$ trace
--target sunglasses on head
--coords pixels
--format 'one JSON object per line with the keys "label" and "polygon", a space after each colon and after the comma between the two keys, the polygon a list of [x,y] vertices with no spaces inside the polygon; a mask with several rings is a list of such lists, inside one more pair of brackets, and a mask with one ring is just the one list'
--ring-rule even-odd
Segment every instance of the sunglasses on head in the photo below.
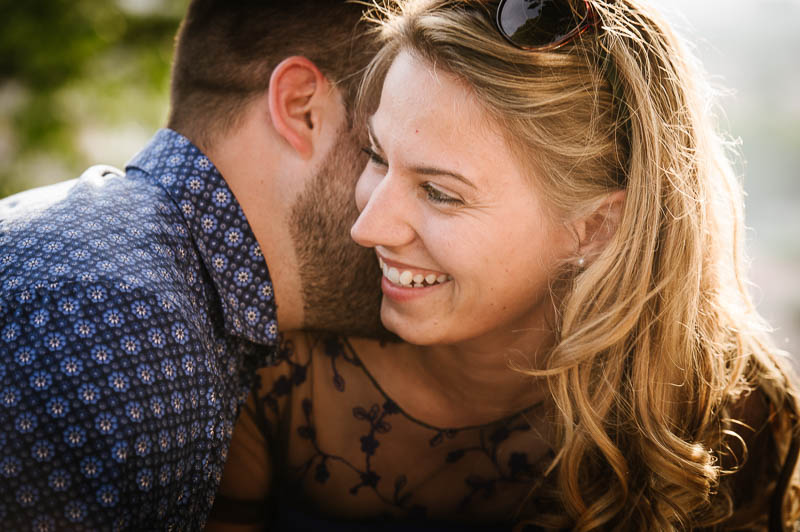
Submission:
{"label": "sunglasses on head", "polygon": [[596,25],[598,18],[593,11],[589,2],[585,0],[501,0],[497,9],[495,23],[500,33],[508,42],[521,49],[536,51],[554,50],[566,44],[589,29]]}

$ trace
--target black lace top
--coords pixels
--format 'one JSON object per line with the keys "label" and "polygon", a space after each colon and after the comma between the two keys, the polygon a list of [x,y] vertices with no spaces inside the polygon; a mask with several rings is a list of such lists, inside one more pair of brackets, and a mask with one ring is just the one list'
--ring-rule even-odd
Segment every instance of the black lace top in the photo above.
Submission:
{"label": "black lace top", "polygon": [[[485,425],[456,428],[436,427],[411,416],[384,391],[347,340],[298,336],[284,344],[279,365],[260,370],[258,381],[237,425],[217,507],[225,521],[252,521],[254,507],[271,530],[404,530],[462,530],[469,529],[510,530],[523,502],[543,477],[554,456],[537,429],[545,407],[541,403]],[[265,503],[243,506],[240,499],[254,499],[266,499]]]}
{"label": "black lace top", "polygon": [[[268,529],[272,531],[380,531],[509,530],[530,532],[542,529],[519,524],[528,518],[558,515],[561,509],[553,482],[556,472],[550,470],[555,458],[547,431],[552,414],[547,403],[538,403],[485,424],[458,428],[438,427],[410,415],[379,384],[414,380],[391,378],[402,360],[386,359],[398,352],[367,341],[297,335],[282,344],[277,365],[259,370],[255,386],[238,420],[211,518],[213,531]],[[787,486],[775,487],[789,478],[800,448],[794,442],[791,449],[778,449],[773,435],[775,410],[762,392],[754,392],[732,407],[732,414],[749,450],[722,460],[724,469],[741,469],[721,480],[731,485],[734,513],[721,528],[728,530],[780,530],[780,502]],[[390,388],[412,406],[419,393]],[[769,505],[777,500],[771,527],[766,524]],[[247,524],[252,528],[228,528],[236,523]],[[783,472],[773,457],[782,456]],[[430,403],[428,396],[420,396],[422,405]]]}

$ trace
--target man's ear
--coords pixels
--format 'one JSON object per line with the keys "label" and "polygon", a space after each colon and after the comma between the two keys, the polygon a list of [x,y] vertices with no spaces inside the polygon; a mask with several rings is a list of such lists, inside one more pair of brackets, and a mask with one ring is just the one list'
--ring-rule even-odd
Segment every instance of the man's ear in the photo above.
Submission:
{"label": "man's ear", "polygon": [[320,107],[330,88],[326,78],[312,61],[302,56],[292,56],[281,61],[272,71],[268,92],[268,100],[270,116],[274,128],[295,150],[303,159],[312,157],[314,145],[314,129],[318,127],[321,111]]}
{"label": "man's ear", "polygon": [[606,195],[592,212],[572,223],[578,239],[578,256],[587,260],[601,253],[618,229],[622,218],[626,196],[626,190],[617,190]]}

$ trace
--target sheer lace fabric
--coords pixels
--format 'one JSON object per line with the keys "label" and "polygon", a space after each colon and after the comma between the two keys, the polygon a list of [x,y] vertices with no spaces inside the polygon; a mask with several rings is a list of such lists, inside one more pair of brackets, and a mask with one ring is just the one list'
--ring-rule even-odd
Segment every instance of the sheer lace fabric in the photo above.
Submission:
{"label": "sheer lace fabric", "polygon": [[[385,394],[350,344],[342,339],[298,336],[284,343],[279,365],[260,370],[255,393],[250,397],[235,434],[231,454],[233,462],[226,470],[226,485],[244,485],[256,477],[270,477],[269,485],[263,487],[278,514],[292,508],[325,519],[351,521],[433,522],[499,526],[513,524],[520,505],[539,482],[554,456],[535,427],[542,424],[546,412],[541,404],[484,425],[459,428],[436,427],[407,415],[400,405]],[[235,460],[246,460],[240,468]]]}

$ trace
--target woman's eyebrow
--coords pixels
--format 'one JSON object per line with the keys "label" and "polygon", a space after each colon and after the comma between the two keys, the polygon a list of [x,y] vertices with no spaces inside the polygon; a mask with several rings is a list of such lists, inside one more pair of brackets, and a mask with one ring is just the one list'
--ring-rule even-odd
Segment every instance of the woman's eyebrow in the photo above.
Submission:
{"label": "woman's eyebrow", "polygon": [[409,169],[414,173],[422,175],[439,175],[452,177],[475,189],[478,189],[471,181],[459,173],[435,167],[423,166],[414,166]]}
{"label": "woman's eyebrow", "polygon": [[[435,175],[448,176],[456,179],[473,188],[477,189],[474,183],[467,178],[457,172],[430,166],[413,166],[408,168],[413,172],[420,175],[427,175],[431,176]],[[374,115],[370,115],[367,120],[367,128],[370,139],[374,144],[378,151],[383,153],[384,151],[377,139],[377,138],[374,132],[372,121]]]}

